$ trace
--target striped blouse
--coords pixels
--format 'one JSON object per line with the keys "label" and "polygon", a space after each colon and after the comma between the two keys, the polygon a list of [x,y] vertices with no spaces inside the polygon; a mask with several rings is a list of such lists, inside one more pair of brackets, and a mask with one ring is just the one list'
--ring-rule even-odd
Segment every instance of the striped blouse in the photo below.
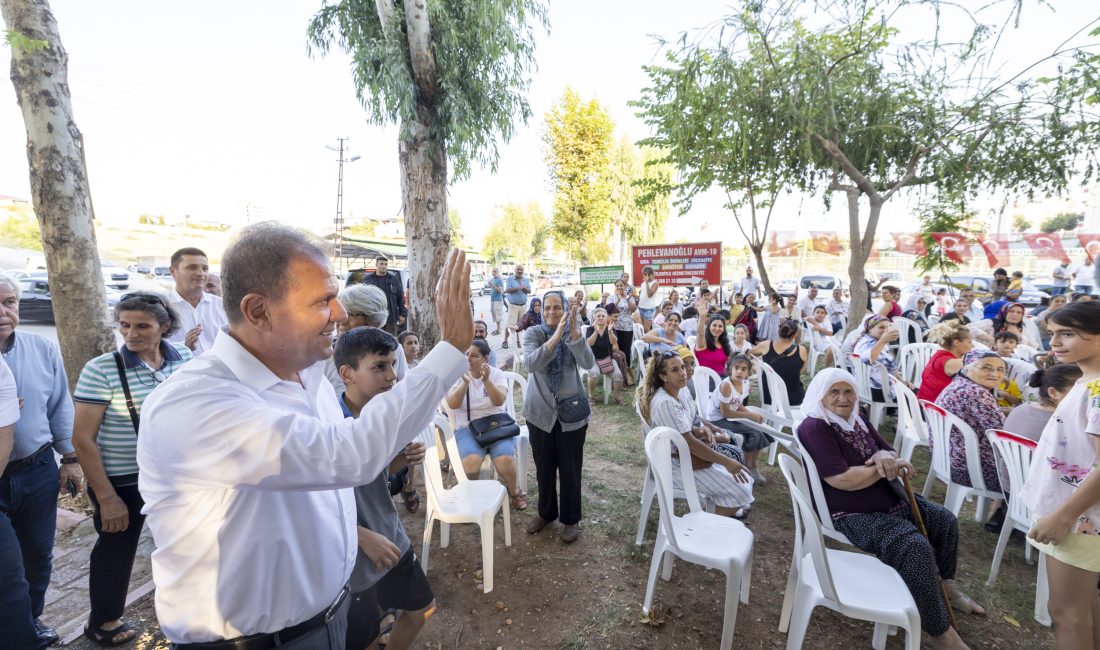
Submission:
{"label": "striped blouse", "polygon": [[[138,473],[136,457],[137,434],[134,429],[122,387],[113,353],[106,353],[89,361],[82,370],[73,397],[74,401],[107,406],[96,440],[108,477]],[[154,373],[123,345],[120,350],[131,395],[139,416],[145,399],[159,383],[154,377]],[[162,340],[160,348],[164,361],[160,371],[165,377],[169,376],[193,357],[191,351],[183,345]]]}

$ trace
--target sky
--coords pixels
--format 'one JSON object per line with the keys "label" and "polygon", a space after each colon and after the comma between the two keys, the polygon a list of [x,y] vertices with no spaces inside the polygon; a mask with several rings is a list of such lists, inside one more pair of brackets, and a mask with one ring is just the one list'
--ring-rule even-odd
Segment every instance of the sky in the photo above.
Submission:
{"label": "sky", "polygon": [[[370,126],[356,98],[347,57],[337,50],[323,58],[309,54],[304,33],[320,1],[196,0],[187,2],[52,0],[68,62],[76,123],[85,136],[89,175],[97,219],[117,223],[133,222],[142,213],[242,224],[247,217],[280,220],[322,232],[331,227],[336,205],[337,155],[325,148],[348,136],[350,153],[362,158],[345,166],[345,217],[397,216],[401,208],[396,126]],[[709,25],[727,11],[726,3],[637,0],[631,3],[554,0],[550,4],[551,33],[539,36],[536,53],[538,66],[528,95],[533,116],[502,149],[497,173],[482,168],[450,188],[449,204],[461,214],[465,235],[478,242],[490,225],[494,207],[506,202],[538,201],[549,215],[552,197],[540,140],[542,118],[568,86],[605,104],[617,125],[616,137],[639,139],[649,134],[628,104],[647,83],[642,65],[661,61],[657,35],[673,41],[681,32]],[[1024,16],[1023,29],[1006,34],[1007,67],[1021,67],[1044,54],[1093,17],[1080,0],[1053,0],[1058,15],[1033,5]],[[29,198],[24,128],[11,83],[0,83],[0,194]],[[670,219],[667,236],[741,244],[740,235],[717,193],[708,193],[687,216]],[[798,229],[812,220],[815,229],[848,230],[840,203],[827,213],[819,197],[793,197],[780,204],[773,229]],[[903,200],[884,212],[881,231],[913,228],[907,216],[913,200]],[[915,15],[905,22],[907,30],[931,29],[930,15]]]}

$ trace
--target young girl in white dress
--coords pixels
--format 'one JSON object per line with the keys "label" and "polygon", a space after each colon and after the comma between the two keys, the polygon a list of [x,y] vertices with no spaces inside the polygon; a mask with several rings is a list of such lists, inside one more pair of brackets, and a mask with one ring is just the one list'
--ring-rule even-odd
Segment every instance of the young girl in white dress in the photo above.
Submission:
{"label": "young girl in white dress", "polygon": [[1052,352],[1060,363],[1076,363],[1084,374],[1059,404],[1044,429],[1035,452],[1026,483],[1019,492],[1035,517],[1027,541],[1045,553],[1049,594],[1049,609],[1059,650],[1079,648],[1100,648],[1100,598],[1097,591],[1097,582],[1100,575],[1100,472],[1096,469],[1100,454],[1100,302],[1084,301],[1072,303],[1056,311],[1049,319]]}

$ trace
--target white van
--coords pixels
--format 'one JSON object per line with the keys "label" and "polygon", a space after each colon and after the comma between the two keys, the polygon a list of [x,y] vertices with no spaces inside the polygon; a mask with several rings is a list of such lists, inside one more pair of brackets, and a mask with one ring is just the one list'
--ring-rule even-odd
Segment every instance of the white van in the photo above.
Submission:
{"label": "white van", "polygon": [[816,298],[816,304],[823,305],[831,299],[833,289],[839,287],[843,291],[845,287],[843,279],[839,276],[827,274],[812,274],[803,276],[799,279],[798,286],[798,294],[797,299],[800,300],[808,294],[810,289],[814,287],[818,288],[818,294]]}

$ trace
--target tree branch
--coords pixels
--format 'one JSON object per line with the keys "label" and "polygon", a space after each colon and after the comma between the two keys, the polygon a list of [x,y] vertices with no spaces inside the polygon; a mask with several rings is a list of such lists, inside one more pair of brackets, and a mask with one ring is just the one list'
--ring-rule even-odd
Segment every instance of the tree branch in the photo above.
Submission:
{"label": "tree branch", "polygon": [[393,0],[375,0],[376,9],[382,28],[383,33],[388,39],[392,34],[392,29],[394,18],[394,11]]}
{"label": "tree branch", "polygon": [[[431,48],[431,29],[427,7],[428,0],[415,0],[405,5],[406,25],[413,76],[423,100],[430,104],[436,95],[437,85],[436,64]],[[386,0],[376,0],[376,2],[383,2]]]}
{"label": "tree branch", "polygon": [[[864,176],[838,147],[835,143],[818,135],[812,136],[822,148],[828,153],[843,172],[854,182],[857,189],[874,199],[881,200],[879,193],[873,184]],[[835,189],[844,189],[840,186]]]}
{"label": "tree branch", "polygon": [[906,171],[902,178],[895,182],[882,197],[883,202],[887,201],[898,190],[912,182],[916,175],[916,168],[920,159],[929,152],[930,148],[926,146],[919,148],[913,152],[908,163]]}

